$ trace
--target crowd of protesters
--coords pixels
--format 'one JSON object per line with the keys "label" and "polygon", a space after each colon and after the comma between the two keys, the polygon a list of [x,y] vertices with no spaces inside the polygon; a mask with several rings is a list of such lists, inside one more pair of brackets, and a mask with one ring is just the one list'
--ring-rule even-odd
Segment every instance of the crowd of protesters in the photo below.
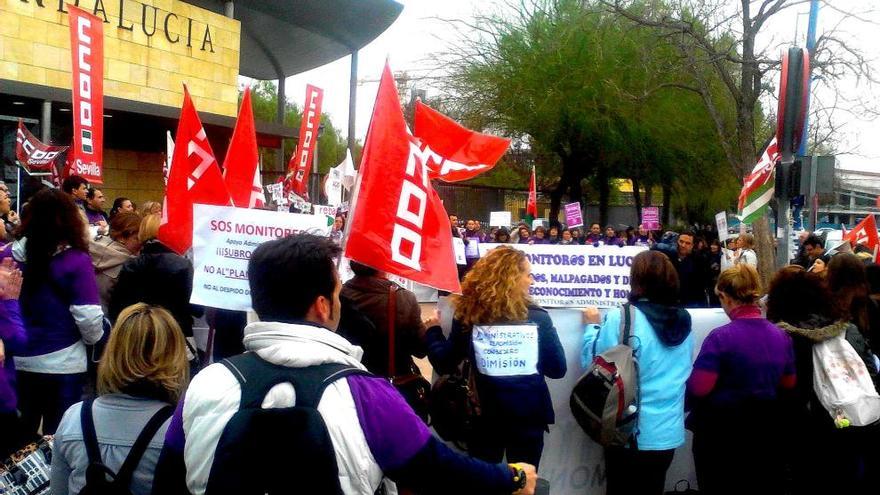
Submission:
{"label": "crowd of protesters", "polygon": [[[7,241],[0,250],[0,458],[43,435],[54,435],[50,490],[54,494],[80,493],[97,482],[92,467],[99,461],[131,494],[278,493],[294,481],[306,493],[389,493],[395,482],[402,493],[535,494],[545,435],[556,421],[547,381],[572,374],[551,316],[528,296],[533,277],[527,256],[511,245],[480,253],[479,243],[644,246],[631,262],[629,303],[619,310],[584,309],[583,368],[621,342],[621,321],[630,321],[639,385],[637,434],[630,445],[605,447],[607,494],[662,494],[675,450],[685,444],[685,430],[693,431],[693,452],[700,493],[721,494],[875,493],[880,483],[880,423],[854,426],[840,413],[825,409],[816,346],[840,341],[851,347],[873,395],[880,381],[880,269],[854,247],[827,251],[817,235],[803,236],[797,257],[765,286],[759,277],[753,236],[743,233],[723,245],[709,231],[653,232],[638,228],[539,226],[483,229],[478,221],[450,218],[453,235],[467,243],[461,295],[452,295],[451,331],[443,333],[438,312],[423,320],[416,297],[371,267],[352,262],[354,278],[342,284],[336,267],[346,219],[337,215],[328,237],[301,234],[260,244],[248,262],[249,281],[256,322],[243,313],[191,306],[193,263],[158,240],[162,204],[116,198],[108,215],[103,192],[74,175],[59,190],[45,189],[30,197],[19,218],[12,213],[7,192],[0,190],[0,212]],[[427,357],[438,374],[452,375],[469,369],[468,393],[479,400],[468,431],[466,456],[439,440],[425,424],[423,380],[412,357]],[[534,362],[500,372],[480,365],[474,336],[497,327],[534,336]],[[711,331],[696,351],[689,307],[720,306],[731,321]],[[194,319],[204,314],[218,332],[213,356],[202,355],[193,341]],[[305,473],[293,481],[290,470]]]}

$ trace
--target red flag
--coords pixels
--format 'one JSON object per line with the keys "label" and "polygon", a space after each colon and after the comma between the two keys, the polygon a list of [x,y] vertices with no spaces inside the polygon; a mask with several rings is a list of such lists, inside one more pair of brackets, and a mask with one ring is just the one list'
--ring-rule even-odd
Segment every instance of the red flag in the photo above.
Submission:
{"label": "red flag", "polygon": [[303,197],[308,198],[307,186],[314,154],[314,150],[317,145],[323,95],[323,90],[307,84],[306,96],[297,149],[288,165],[289,186],[292,191]]}
{"label": "red flag", "polygon": [[225,159],[223,176],[227,188],[235,206],[245,208],[254,208],[257,198],[253,193],[255,179],[259,188],[258,193],[262,194],[262,187],[259,182],[258,165],[259,159],[253,113],[251,103],[250,88],[246,88],[238,117]]}
{"label": "red flag", "polygon": [[345,254],[349,258],[377,269],[446,291],[460,292],[448,217],[440,199],[431,186],[425,157],[417,145],[416,139],[409,134],[398,99],[398,95],[390,67],[386,64],[379,87],[359,173],[359,188],[356,189]]}
{"label": "red flag", "polygon": [[868,216],[853,229],[845,234],[842,240],[848,241],[854,246],[861,244],[873,250],[880,245],[880,238],[878,238],[878,232],[873,214]]}
{"label": "red flag", "polygon": [[175,140],[174,153],[166,191],[163,221],[159,231],[159,239],[169,247],[181,254],[188,250],[192,243],[193,215],[193,203],[224,206],[232,203],[216,160],[188,91],[184,85],[184,100]]}
{"label": "red flag", "polygon": [[526,216],[531,215],[532,219],[537,218],[536,189],[536,181],[535,168],[533,165],[531,173],[529,189],[529,194],[528,198]]}
{"label": "red flag", "polygon": [[28,173],[47,173],[57,175],[56,163],[64,156],[64,152],[68,150],[68,146],[53,146],[45,145],[34,136],[30,132],[19,118],[18,128],[16,138],[16,158]]}
{"label": "red flag", "polygon": [[414,128],[414,135],[422,141],[421,149],[428,157],[427,167],[431,178],[437,178],[446,182],[456,182],[470,179],[492,168],[508,149],[511,140],[469,130],[442,114],[417,100],[415,109]]}
{"label": "red flag", "polygon": [[69,6],[69,17],[72,63],[72,98],[73,140],[69,155],[65,176],[73,174],[81,176],[93,184],[103,184],[102,173],[103,149],[103,75],[104,71],[103,40],[103,20],[77,7]]}

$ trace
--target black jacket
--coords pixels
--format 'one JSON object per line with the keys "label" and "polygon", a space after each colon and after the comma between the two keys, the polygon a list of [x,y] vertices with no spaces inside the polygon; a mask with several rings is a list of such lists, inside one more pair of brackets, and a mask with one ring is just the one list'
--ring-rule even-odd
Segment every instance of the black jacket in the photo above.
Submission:
{"label": "black jacket", "polygon": [[[490,377],[476,373],[477,386],[483,414],[488,417],[515,420],[527,426],[544,427],[555,422],[554,412],[548,388],[544,376],[556,379],[563,377],[567,370],[565,354],[549,314],[540,306],[530,306],[528,316],[529,322],[537,324],[539,353],[537,366],[539,374],[523,376],[503,377]],[[466,356],[474,359],[471,343],[471,330],[454,319],[449,337],[445,338],[440,327],[433,327],[427,332],[428,356],[437,373],[450,374]],[[517,322],[496,322],[500,324]]]}
{"label": "black jacket", "polygon": [[187,259],[177,254],[157,240],[149,240],[143,246],[141,252],[138,256],[129,260],[123,265],[116,285],[111,293],[108,318],[114,323],[123,309],[135,303],[142,302],[163,307],[171,313],[187,337],[192,336],[193,315],[200,313],[200,307],[192,307],[189,303],[193,285],[193,266]]}

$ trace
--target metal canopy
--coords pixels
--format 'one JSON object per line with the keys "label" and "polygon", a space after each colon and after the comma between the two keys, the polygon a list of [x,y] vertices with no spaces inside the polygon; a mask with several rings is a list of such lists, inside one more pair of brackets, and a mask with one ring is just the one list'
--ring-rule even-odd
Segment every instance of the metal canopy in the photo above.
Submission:
{"label": "metal canopy", "polygon": [[[234,18],[241,22],[241,50],[239,71],[241,75],[263,80],[276,79],[306,71],[346,56],[366,45],[387,29],[401,13],[403,6],[392,0],[237,0],[233,2],[234,8]],[[186,0],[190,3],[224,15],[226,2],[221,0]]]}

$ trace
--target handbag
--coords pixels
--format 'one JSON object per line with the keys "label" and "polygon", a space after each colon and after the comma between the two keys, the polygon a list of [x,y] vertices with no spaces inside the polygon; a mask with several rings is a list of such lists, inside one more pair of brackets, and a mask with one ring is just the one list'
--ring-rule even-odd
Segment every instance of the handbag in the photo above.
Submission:
{"label": "handbag", "polygon": [[451,374],[441,376],[434,384],[431,391],[430,412],[432,426],[440,437],[455,444],[460,449],[466,451],[468,441],[472,436],[475,421],[481,414],[481,406],[476,384],[476,373],[471,359],[473,342],[471,341],[469,354],[459,364]]}
{"label": "handbag", "polygon": [[8,458],[0,466],[0,494],[7,495],[44,495],[49,493],[50,476],[52,460],[53,438],[45,435],[42,439],[25,447]]}
{"label": "handbag", "polygon": [[423,377],[418,369],[410,363],[408,372],[400,375],[397,373],[395,348],[396,344],[395,328],[396,316],[396,295],[398,288],[393,282],[389,288],[387,310],[388,308],[388,354],[389,358],[388,375],[392,384],[403,397],[417,415],[427,424],[429,420],[429,397],[431,390],[431,383]]}

